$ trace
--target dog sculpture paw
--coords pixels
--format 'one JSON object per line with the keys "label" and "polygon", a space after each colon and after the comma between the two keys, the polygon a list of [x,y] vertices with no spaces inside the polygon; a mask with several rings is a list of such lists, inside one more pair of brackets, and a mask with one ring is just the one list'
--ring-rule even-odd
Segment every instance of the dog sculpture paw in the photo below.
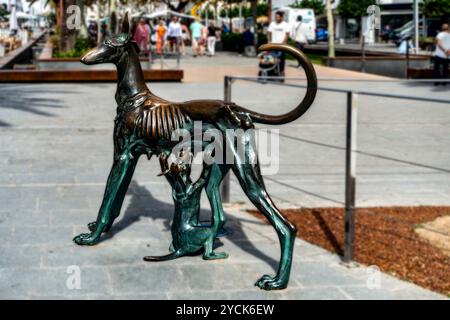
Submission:
{"label": "dog sculpture paw", "polygon": [[100,238],[100,237],[96,235],[93,233],[83,233],[73,238],[73,240],[76,244],[81,245],[94,245],[98,243]]}
{"label": "dog sculpture paw", "polygon": [[203,258],[205,260],[211,260],[224,259],[228,258],[228,254],[224,252],[218,253],[214,253],[214,252],[208,255],[204,255]]}
{"label": "dog sculpture paw", "polygon": [[283,281],[278,277],[273,277],[269,275],[265,275],[260,278],[260,279],[256,281],[255,286],[257,286],[261,289],[266,290],[276,290],[285,289],[287,286],[287,281]]}

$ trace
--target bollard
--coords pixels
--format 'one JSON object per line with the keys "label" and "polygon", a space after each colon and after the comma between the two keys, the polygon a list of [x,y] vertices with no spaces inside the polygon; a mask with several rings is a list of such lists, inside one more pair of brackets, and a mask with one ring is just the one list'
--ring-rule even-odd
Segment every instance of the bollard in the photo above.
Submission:
{"label": "bollard", "polygon": [[[230,173],[227,173],[222,182],[221,187],[221,194],[222,202],[225,203],[230,203]],[[231,92],[232,78],[225,76],[224,79],[224,101],[227,102],[231,102]]]}
{"label": "bollard", "polygon": [[357,137],[356,139],[357,125],[357,107],[358,95],[351,92],[347,92],[347,114],[346,137],[346,176],[345,199],[345,221],[344,260],[345,263],[350,263],[354,257],[354,236],[355,204],[356,170],[356,145]]}

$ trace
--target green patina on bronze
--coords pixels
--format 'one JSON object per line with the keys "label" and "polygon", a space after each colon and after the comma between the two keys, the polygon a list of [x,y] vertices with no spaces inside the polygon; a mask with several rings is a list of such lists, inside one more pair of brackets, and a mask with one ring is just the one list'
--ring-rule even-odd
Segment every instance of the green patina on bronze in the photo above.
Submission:
{"label": "green patina on bronze", "polygon": [[[119,80],[116,93],[117,109],[114,131],[114,160],[107,182],[103,199],[96,221],[88,224],[90,232],[78,235],[73,240],[80,245],[96,245],[100,240],[102,233],[109,231],[115,219],[119,216],[123,201],[139,157],[144,154],[150,159],[153,154],[159,157],[162,171],[173,189],[172,193],[175,207],[172,229],[173,241],[168,255],[157,257],[150,256],[143,258],[148,261],[163,261],[202,251],[205,259],[227,258],[226,253],[214,253],[214,240],[226,222],[220,196],[219,187],[225,175],[231,169],[237,178],[243,190],[251,201],[265,216],[275,229],[280,240],[281,256],[278,270],[276,276],[264,275],[254,284],[265,290],[282,289],[286,287],[289,280],[296,229],[290,222],[285,219],[275,205],[266,191],[258,162],[248,160],[257,158],[257,152],[251,131],[238,137],[227,135],[228,129],[241,129],[245,130],[253,128],[253,123],[282,124],[296,120],[305,113],[314,101],[317,89],[317,80],[314,68],[306,56],[300,51],[290,46],[278,44],[269,44],[262,46],[260,50],[276,50],[288,53],[295,57],[304,68],[308,83],[305,96],[298,106],[290,112],[275,116],[260,114],[231,103],[218,100],[196,100],[180,103],[167,101],[154,95],[146,86],[139,61],[136,44],[132,41],[127,14],[124,20],[121,34],[104,42],[84,56],[81,61],[86,64],[113,63],[117,66]],[[201,129],[202,135],[206,130],[217,129],[221,133],[220,146],[229,148],[234,158],[234,162],[219,161],[204,163],[200,178],[194,182],[190,179],[191,162],[187,159],[193,156],[189,150],[195,150],[194,145],[201,144],[201,150],[208,154],[210,144],[195,135],[195,121],[202,121]],[[180,129],[187,130],[193,138],[187,151],[183,151],[176,155],[177,160],[169,164],[168,157],[178,144],[178,140],[172,139],[172,135]],[[198,220],[201,193],[204,188],[212,209],[212,222],[210,226],[201,225]]]}

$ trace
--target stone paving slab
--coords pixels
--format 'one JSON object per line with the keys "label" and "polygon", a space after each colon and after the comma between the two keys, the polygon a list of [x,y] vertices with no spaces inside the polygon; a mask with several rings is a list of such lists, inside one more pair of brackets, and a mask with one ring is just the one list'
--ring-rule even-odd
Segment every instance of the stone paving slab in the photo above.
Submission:
{"label": "stone paving slab", "polygon": [[[348,268],[342,265],[339,258],[315,246],[300,240],[296,242],[290,287],[286,290],[275,292],[264,292],[252,286],[256,278],[264,273],[273,273],[277,266],[279,251],[276,235],[271,228],[238,209],[227,210],[229,226],[233,231],[232,235],[218,241],[218,251],[227,251],[230,255],[229,259],[218,261],[204,261],[199,257],[188,257],[165,263],[152,264],[141,261],[145,254],[161,254],[166,252],[170,240],[166,235],[168,230],[153,231],[160,235],[159,239],[135,237],[119,229],[113,228],[114,237],[105,241],[94,247],[79,247],[71,243],[68,237],[61,237],[59,242],[40,244],[30,239],[30,243],[2,245],[0,251],[2,258],[0,272],[0,298],[21,298],[32,299],[36,298],[129,299],[164,299],[168,298],[233,299],[351,299],[373,298],[439,299],[444,297],[387,275],[379,274],[379,285],[375,288],[368,287],[370,274],[366,267]],[[79,266],[81,273],[81,290],[69,290],[66,286],[68,275],[67,266]],[[148,227],[151,223],[141,219],[135,224]],[[239,237],[240,230],[248,235],[247,240]],[[168,219],[172,211],[164,211]],[[114,241],[120,238],[127,241]],[[45,232],[52,231],[49,227]]]}
{"label": "stone paving slab", "polygon": [[[279,257],[278,241],[274,230],[242,210],[250,205],[233,178],[231,193],[232,200],[240,204],[226,209],[231,235],[217,241],[218,250],[230,253],[229,260],[206,262],[199,257],[187,257],[166,263],[154,264],[142,262],[142,256],[166,253],[170,242],[169,228],[173,210],[169,187],[162,178],[156,178],[159,171],[157,162],[141,160],[124,204],[121,216],[103,242],[94,247],[79,247],[71,242],[73,236],[86,230],[86,224],[95,219],[111,163],[112,147],[112,126],[115,113],[113,84],[56,84],[52,85],[5,85],[0,88],[0,182],[0,298],[13,299],[76,299],[175,299],[180,298],[235,299],[440,299],[445,297],[381,273],[378,285],[371,289],[371,268],[363,267],[351,269],[342,266],[338,257],[322,249],[297,239],[291,281],[288,289],[278,292],[263,292],[252,285],[263,273],[274,273]],[[450,185],[446,171],[450,169],[449,134],[450,109],[444,105],[427,105],[416,103],[390,102],[369,99],[361,101],[359,145],[362,150],[375,156],[359,156],[358,205],[422,204],[450,204]],[[315,105],[304,118],[279,129],[282,134],[293,138],[280,137],[279,173],[265,177],[267,188],[279,207],[300,206],[340,206],[343,200],[343,183],[345,103],[332,94],[320,93]],[[293,92],[271,87],[271,94],[263,101],[260,85],[240,84],[232,90],[237,102],[261,112],[280,113],[289,109],[295,101]],[[175,100],[222,97],[221,84],[150,84],[153,90],[164,97]],[[67,286],[69,266],[79,266],[81,273],[81,290],[70,290]],[[411,87],[396,85],[398,89],[424,95],[434,91],[431,86]],[[385,160],[385,156],[426,164],[437,169],[408,165],[400,161]],[[202,198],[202,217],[209,218],[208,202]],[[21,95],[17,99],[12,96],[20,88]],[[379,84],[378,91],[390,88]]]}

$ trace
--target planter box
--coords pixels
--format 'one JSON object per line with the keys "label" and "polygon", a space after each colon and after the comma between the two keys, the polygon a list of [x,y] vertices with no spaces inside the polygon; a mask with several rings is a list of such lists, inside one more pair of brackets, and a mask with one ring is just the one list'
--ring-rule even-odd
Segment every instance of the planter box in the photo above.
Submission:
{"label": "planter box", "polygon": [[[405,78],[407,75],[407,68],[406,57],[398,55],[385,55],[387,56],[376,57],[370,56],[365,58],[365,72],[396,78]],[[324,64],[332,67],[355,71],[361,71],[362,61],[362,56],[355,57],[339,57],[333,58],[323,57]],[[421,56],[411,56],[409,63],[410,68],[423,69],[428,69],[430,66],[430,58]]]}
{"label": "planter box", "polygon": [[[117,82],[117,74],[116,70],[0,70],[0,82],[8,83],[15,82]],[[144,70],[144,79],[147,81],[181,81],[183,78],[183,70]]]}
{"label": "planter box", "polygon": [[[31,82],[82,82],[117,81],[117,73],[114,64],[85,65],[81,63],[79,58],[52,58],[53,46],[48,40],[38,59],[37,64],[37,70],[33,72],[25,72],[13,74],[0,73],[1,77],[9,79],[9,82],[16,82],[20,81]],[[183,70],[170,69],[162,70],[148,68],[148,60],[140,60],[144,70],[144,79],[147,81],[182,81],[184,74]]]}

